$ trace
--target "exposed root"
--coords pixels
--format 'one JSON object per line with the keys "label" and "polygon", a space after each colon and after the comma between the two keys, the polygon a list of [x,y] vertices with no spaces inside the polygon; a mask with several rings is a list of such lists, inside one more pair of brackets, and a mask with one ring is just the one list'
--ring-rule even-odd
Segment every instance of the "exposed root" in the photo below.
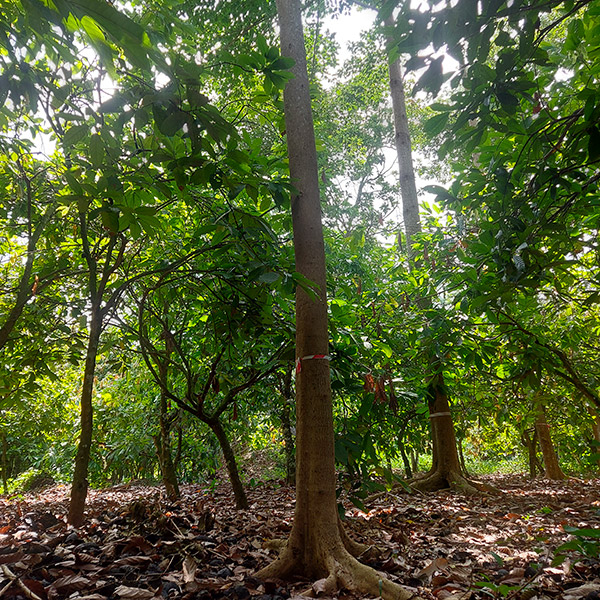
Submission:
{"label": "exposed root", "polygon": [[417,594],[389,580],[383,575],[372,568],[361,563],[345,552],[344,554],[331,557],[328,565],[331,572],[329,577],[334,576],[336,581],[336,587],[356,591],[362,594],[381,597],[385,600],[407,600],[419,598]]}
{"label": "exposed root", "polygon": [[364,556],[371,550],[371,546],[357,542],[351,539],[348,535],[346,531],[340,518],[338,516],[338,528],[342,542],[347,551],[354,557]]}
{"label": "exposed root", "polygon": [[460,473],[455,471],[445,474],[440,469],[427,474],[423,477],[413,479],[408,482],[412,489],[423,492],[430,492],[445,489],[450,489],[466,495],[475,495],[502,494],[500,490],[488,484],[467,478]]}
{"label": "exposed root", "polygon": [[263,542],[263,548],[268,549],[275,550],[280,552],[284,549],[287,544],[287,540],[283,539],[271,539]]}
{"label": "exposed root", "polygon": [[[393,582],[374,569],[361,563],[355,558],[340,544],[330,550],[325,559],[324,569],[326,576],[315,582],[309,590],[303,594],[312,597],[324,594],[329,596],[334,595],[336,591],[342,588],[362,594],[380,597],[384,600],[422,600],[416,593]],[[278,559],[257,573],[258,579],[287,579],[296,574],[302,574],[302,570],[290,552],[284,552]]]}

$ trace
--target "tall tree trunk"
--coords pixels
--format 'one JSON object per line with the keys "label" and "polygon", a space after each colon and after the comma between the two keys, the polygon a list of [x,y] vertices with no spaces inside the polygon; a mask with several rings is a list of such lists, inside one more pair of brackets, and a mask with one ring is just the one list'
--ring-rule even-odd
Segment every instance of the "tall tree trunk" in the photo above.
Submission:
{"label": "tall tree trunk", "polygon": [[539,439],[543,457],[545,470],[545,478],[556,480],[561,480],[566,478],[559,464],[557,455],[550,434],[550,427],[547,421],[544,403],[539,400],[536,404],[536,420],[535,427]]}
{"label": "tall tree trunk", "polygon": [[302,25],[300,0],[277,0],[282,54],[294,59],[293,78],[285,87],[284,104],[291,179],[297,191],[291,198],[296,270],[316,285],[317,293],[314,298],[298,285],[296,296],[296,353],[298,364],[296,380],[297,428],[296,502],[293,527],[285,548],[278,559],[257,575],[263,578],[287,578],[296,574],[315,579],[326,578],[323,588],[325,594],[333,593],[340,585],[363,593],[404,600],[412,595],[356,560],[348,550],[358,553],[357,544],[351,542],[343,532],[337,511],[333,419],[329,364],[325,357],[328,352],[328,337],[325,260],[315,142]]}
{"label": "tall tree trunk", "polygon": [[224,457],[225,462],[229,477],[233,490],[236,507],[243,510],[248,509],[249,505],[246,495],[239,473],[235,456],[227,435],[219,419],[214,417],[213,419],[206,419],[205,421],[217,438]]}
{"label": "tall tree trunk", "polygon": [[85,505],[88,488],[88,482],[87,478],[90,459],[93,424],[93,411],[92,402],[96,361],[102,326],[101,308],[97,305],[93,305],[91,311],[91,318],[80,403],[80,434],[78,447],[75,460],[68,516],[68,522],[75,527],[81,526],[83,522]]}
{"label": "tall tree trunk", "polygon": [[[474,493],[483,489],[481,484],[467,481],[459,460],[453,423],[443,377],[443,368],[437,356],[429,356],[427,370],[432,373],[428,386],[428,395],[430,399],[430,413],[437,415],[431,418],[431,426],[433,446],[433,468],[424,479],[415,481],[414,484],[418,489],[431,491],[445,487],[458,488],[465,492]],[[395,142],[398,161],[399,179],[403,210],[404,227],[410,268],[414,268],[421,262],[414,249],[414,237],[422,231],[412,153],[412,146],[406,107],[402,67],[399,59],[389,63],[389,78],[394,118]],[[433,305],[425,293],[416,302],[422,310],[430,310]],[[392,29],[395,25],[395,18],[390,14],[385,20],[385,28]],[[388,36],[388,43],[392,45],[393,39]]]}
{"label": "tall tree trunk", "polygon": [[[394,119],[395,141],[398,161],[399,179],[401,193],[404,224],[409,259],[414,260],[413,241],[414,236],[422,231],[420,219],[418,199],[412,154],[412,146],[406,107],[403,77],[401,63],[399,59],[388,64],[390,89]],[[395,20],[392,14],[385,19],[385,27],[392,29],[395,25]],[[388,36],[388,43],[393,43],[393,39]]]}
{"label": "tall tree trunk", "polygon": [[417,449],[412,448],[410,452],[410,457],[413,474],[417,472],[419,467],[419,453]]}

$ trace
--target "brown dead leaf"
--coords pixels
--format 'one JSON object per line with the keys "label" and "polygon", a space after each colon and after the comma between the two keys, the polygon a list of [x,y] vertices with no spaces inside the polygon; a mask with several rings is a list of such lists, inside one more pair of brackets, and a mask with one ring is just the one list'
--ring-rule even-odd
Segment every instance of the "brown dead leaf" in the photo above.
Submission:
{"label": "brown dead leaf", "polygon": [[114,561],[112,565],[118,566],[127,565],[134,566],[148,564],[152,562],[152,558],[148,556],[127,556],[129,557],[124,557]]}
{"label": "brown dead leaf", "polygon": [[23,558],[24,554],[23,550],[18,550],[14,552],[9,554],[0,555],[0,564],[13,564],[17,562]]}
{"label": "brown dead leaf", "polygon": [[147,600],[155,597],[155,593],[149,590],[139,588],[135,588],[121,585],[115,589],[115,594],[121,598],[125,598],[129,600]]}
{"label": "brown dead leaf", "polygon": [[146,541],[146,539],[142,536],[134,536],[128,539],[122,551],[123,554],[131,553],[132,551],[139,550],[146,554],[151,554],[153,550],[152,545]]}
{"label": "brown dead leaf", "polygon": [[311,587],[314,593],[318,595],[321,594],[331,594],[335,591],[335,587],[332,583],[332,580],[328,578],[324,578],[314,582]]}
{"label": "brown dead leaf", "polygon": [[448,560],[443,557],[438,557],[432,561],[425,567],[416,573],[415,577],[424,581],[430,580],[436,571],[440,571],[445,572],[448,566]]}
{"label": "brown dead leaf", "polygon": [[183,573],[183,577],[184,583],[189,583],[195,581],[195,576],[197,569],[197,563],[195,559],[190,556],[186,556],[183,562],[182,569]]}
{"label": "brown dead leaf", "polygon": [[596,583],[587,583],[578,587],[569,589],[564,592],[563,600],[578,600],[582,598],[588,597],[593,597],[594,593],[596,596],[600,591],[600,585]]}
{"label": "brown dead leaf", "polygon": [[93,587],[88,579],[76,574],[73,574],[58,578],[55,582],[46,589],[47,597],[51,600],[63,598],[72,594],[75,592]]}
{"label": "brown dead leaf", "polygon": [[24,588],[28,590],[38,597],[44,599],[48,598],[44,585],[39,581],[28,578],[22,580],[20,585],[24,592]]}

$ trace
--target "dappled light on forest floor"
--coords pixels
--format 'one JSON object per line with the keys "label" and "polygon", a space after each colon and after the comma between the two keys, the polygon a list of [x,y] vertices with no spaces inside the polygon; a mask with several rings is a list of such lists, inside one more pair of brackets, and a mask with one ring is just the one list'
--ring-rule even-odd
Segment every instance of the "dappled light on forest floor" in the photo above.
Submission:
{"label": "dappled light on forest floor", "polygon": [[[85,527],[75,530],[66,525],[68,488],[59,485],[39,493],[0,501],[0,597],[50,600],[61,598],[100,600],[111,598],[136,599],[165,598],[278,600],[310,592],[319,596],[319,585],[309,581],[261,582],[253,574],[274,559],[267,541],[288,536],[294,507],[294,489],[268,483],[248,490],[251,509],[237,512],[227,485],[211,491],[200,486],[184,486],[182,501],[169,503],[159,487],[131,484],[91,492]],[[570,527],[600,530],[600,481],[572,479],[563,482],[535,481],[516,476],[488,477],[486,481],[506,492],[501,497],[466,497],[446,490],[427,495],[388,494],[362,511],[347,505],[346,527],[352,537],[371,546],[363,561],[425,598],[441,600],[507,598],[514,600],[600,598],[600,565],[594,540],[567,534]],[[564,550],[562,563],[555,561],[557,547],[570,540],[581,541],[579,551]],[[336,598],[358,598],[342,589]]]}

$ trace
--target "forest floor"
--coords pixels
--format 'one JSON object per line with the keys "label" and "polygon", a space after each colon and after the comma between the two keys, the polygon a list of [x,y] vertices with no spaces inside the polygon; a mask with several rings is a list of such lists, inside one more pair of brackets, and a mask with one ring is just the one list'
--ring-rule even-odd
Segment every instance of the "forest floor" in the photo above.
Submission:
{"label": "forest floor", "polygon": [[[198,486],[183,486],[183,500],[170,504],[159,487],[131,484],[90,492],[86,526],[76,531],[65,524],[69,488],[58,486],[16,498],[0,500],[0,598],[105,600],[110,598],[138,600],[166,598],[252,600],[280,600],[311,592],[318,596],[319,583],[299,580],[291,583],[259,581],[252,575],[274,558],[273,552],[264,548],[265,540],[285,537],[290,529],[294,503],[294,489],[272,482],[249,489],[250,511],[236,511],[226,485],[211,491]],[[364,561],[428,599],[470,600],[500,598],[515,600],[600,600],[600,562],[597,558],[599,538],[582,539],[587,556],[569,550],[561,564],[554,563],[557,546],[577,538],[567,532],[572,527],[600,530],[600,480],[532,481],[520,476],[499,476],[483,478],[503,491],[502,496],[473,498],[446,491],[427,495],[381,494],[364,512],[348,506],[346,526],[355,539],[372,545],[375,557]],[[356,600],[356,596],[341,589],[337,599]]]}

